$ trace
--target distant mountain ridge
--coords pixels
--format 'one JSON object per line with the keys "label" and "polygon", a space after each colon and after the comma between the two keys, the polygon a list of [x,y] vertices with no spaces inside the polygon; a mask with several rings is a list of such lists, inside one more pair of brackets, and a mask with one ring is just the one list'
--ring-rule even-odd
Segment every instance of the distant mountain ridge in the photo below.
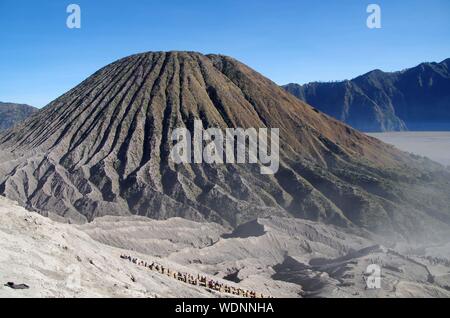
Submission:
{"label": "distant mountain ridge", "polygon": [[0,131],[6,130],[12,127],[21,122],[30,116],[38,110],[37,108],[25,104],[21,104],[9,103],[0,102]]}
{"label": "distant mountain ridge", "polygon": [[432,130],[430,131],[450,130],[450,58],[438,63],[423,63],[415,67],[396,72],[384,72],[380,70],[374,70],[351,80],[336,82],[314,82],[302,85],[292,83],[282,87],[300,99],[333,117],[346,123],[357,129],[368,132],[387,131],[401,131],[406,130],[421,131]]}

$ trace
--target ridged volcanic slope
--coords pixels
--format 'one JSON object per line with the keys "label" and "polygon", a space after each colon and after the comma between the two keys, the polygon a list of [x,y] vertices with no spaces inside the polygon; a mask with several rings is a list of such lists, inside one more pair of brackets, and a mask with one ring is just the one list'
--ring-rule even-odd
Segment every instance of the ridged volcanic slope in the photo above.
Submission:
{"label": "ridged volcanic slope", "polygon": [[[77,222],[90,221],[101,215],[137,214],[159,219],[178,216],[196,220],[209,220],[234,227],[257,217],[276,215],[299,217],[327,222],[347,227],[356,227],[383,233],[418,234],[431,235],[430,227],[447,231],[450,220],[448,185],[449,175],[439,166],[425,160],[412,157],[363,134],[317,111],[289,94],[268,79],[232,58],[218,55],[204,55],[192,52],[154,52],[134,55],[117,61],[103,68],[76,87],[57,99],[19,126],[0,135],[0,192],[28,207],[45,214],[52,212]],[[272,127],[280,129],[281,167],[276,175],[260,175],[258,165],[219,165],[193,164],[175,165],[169,161],[169,144],[173,128],[186,127],[192,131],[194,119],[201,119],[205,127]],[[423,189],[433,189],[430,195],[423,195]]]}

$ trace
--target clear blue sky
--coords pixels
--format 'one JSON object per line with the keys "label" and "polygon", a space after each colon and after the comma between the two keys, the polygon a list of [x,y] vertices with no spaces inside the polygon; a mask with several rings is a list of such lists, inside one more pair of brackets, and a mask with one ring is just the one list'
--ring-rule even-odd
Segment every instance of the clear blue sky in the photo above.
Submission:
{"label": "clear blue sky", "polygon": [[[244,62],[278,83],[339,80],[352,78],[375,68],[391,71],[413,66],[423,61],[440,61],[450,56],[450,0],[410,0],[406,1],[384,0],[277,0],[130,0],[126,1],[110,0],[0,0],[0,100],[26,103],[41,107],[71,88],[101,67],[119,58],[138,52],[160,50],[189,50],[230,55]],[[82,28],[77,31],[66,28],[66,7],[71,3],[80,4],[82,12]],[[366,6],[371,3],[380,4],[382,11],[382,29],[373,30],[366,28]]]}

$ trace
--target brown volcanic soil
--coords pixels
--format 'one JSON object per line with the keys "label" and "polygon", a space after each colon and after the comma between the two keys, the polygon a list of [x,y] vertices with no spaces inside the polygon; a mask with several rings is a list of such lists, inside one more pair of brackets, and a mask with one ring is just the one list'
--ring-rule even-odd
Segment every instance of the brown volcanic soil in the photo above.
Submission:
{"label": "brown volcanic soil", "polygon": [[[298,217],[326,222],[349,228],[362,229],[389,235],[396,233],[408,238],[431,239],[448,232],[450,221],[449,173],[433,162],[411,156],[381,142],[358,132],[310,107],[255,71],[229,57],[188,52],[158,52],[134,55],[110,64],[61,97],[57,99],[19,126],[0,135],[0,193],[44,214],[64,216],[75,222],[91,221],[98,216],[135,214],[161,219],[178,216],[200,221],[209,220],[233,227],[256,218],[276,215]],[[213,165],[203,164],[175,165],[169,161],[169,144],[174,127],[187,127],[192,131],[194,119],[202,119],[204,127],[271,127],[280,129],[281,167],[275,175],[260,175],[258,165]]]}

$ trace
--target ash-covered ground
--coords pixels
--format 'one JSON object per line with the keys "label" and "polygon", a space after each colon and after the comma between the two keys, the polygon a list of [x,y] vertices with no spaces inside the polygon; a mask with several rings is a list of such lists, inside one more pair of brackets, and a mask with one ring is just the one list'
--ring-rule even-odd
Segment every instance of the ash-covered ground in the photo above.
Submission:
{"label": "ash-covered ground", "polygon": [[[411,246],[405,243],[388,246],[376,244],[377,238],[363,238],[331,226],[309,221],[275,217],[259,219],[244,225],[232,232],[214,223],[199,223],[179,218],[157,221],[142,217],[102,217],[89,224],[81,225],[62,224],[23,209],[10,200],[0,197],[0,297],[230,297],[230,295],[181,282],[160,273],[150,271],[120,258],[121,254],[132,255],[141,259],[162,264],[170,269],[195,275],[203,275],[236,287],[259,292],[271,297],[450,297],[450,245],[422,246]],[[366,281],[370,275],[365,272],[369,264],[378,264],[381,269],[381,289],[368,289]],[[9,282],[28,285],[29,289],[17,290],[3,285]]]}

